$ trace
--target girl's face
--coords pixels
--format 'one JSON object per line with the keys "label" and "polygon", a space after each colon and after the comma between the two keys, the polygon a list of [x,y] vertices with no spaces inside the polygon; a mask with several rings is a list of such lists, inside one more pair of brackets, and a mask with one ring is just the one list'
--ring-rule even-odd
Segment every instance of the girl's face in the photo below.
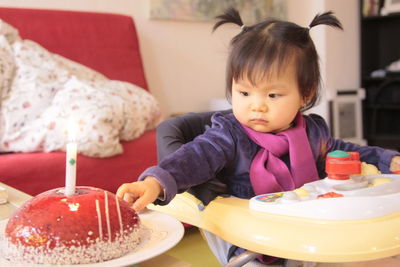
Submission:
{"label": "girl's face", "polygon": [[256,131],[267,133],[276,133],[289,128],[296,115],[302,106],[305,103],[298,87],[294,64],[289,64],[278,74],[270,75],[267,80],[262,81],[253,87],[249,81],[243,79],[237,81],[233,80],[232,89],[232,104],[233,114],[239,122]]}

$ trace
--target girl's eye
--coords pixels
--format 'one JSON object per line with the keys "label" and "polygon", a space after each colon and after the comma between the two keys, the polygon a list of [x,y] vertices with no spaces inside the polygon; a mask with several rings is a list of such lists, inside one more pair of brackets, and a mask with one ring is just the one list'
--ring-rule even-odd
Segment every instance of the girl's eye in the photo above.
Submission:
{"label": "girl's eye", "polygon": [[275,99],[273,98],[277,98],[281,96],[280,94],[276,94],[272,93],[267,95],[270,96],[268,97]]}
{"label": "girl's eye", "polygon": [[241,91],[240,94],[244,96],[248,96],[250,94],[247,92]]}

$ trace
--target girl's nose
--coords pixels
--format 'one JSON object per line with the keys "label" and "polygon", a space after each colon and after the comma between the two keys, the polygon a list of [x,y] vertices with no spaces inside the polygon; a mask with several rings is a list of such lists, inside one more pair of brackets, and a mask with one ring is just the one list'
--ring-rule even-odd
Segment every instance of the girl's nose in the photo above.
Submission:
{"label": "girl's nose", "polygon": [[256,102],[251,105],[251,111],[256,112],[266,112],[268,109],[267,105],[264,102],[260,101],[258,102]]}

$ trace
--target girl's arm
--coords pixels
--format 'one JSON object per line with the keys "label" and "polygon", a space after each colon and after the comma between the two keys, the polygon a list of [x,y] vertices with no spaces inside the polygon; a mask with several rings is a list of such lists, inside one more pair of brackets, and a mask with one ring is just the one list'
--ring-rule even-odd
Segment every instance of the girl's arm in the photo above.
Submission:
{"label": "girl's arm", "polygon": [[161,185],[165,193],[163,200],[157,199],[156,204],[166,204],[174,197],[176,193],[180,193],[185,191],[191,187],[201,184],[213,178],[225,167],[227,163],[232,161],[235,155],[236,144],[234,131],[237,130],[227,118],[222,115],[214,117],[212,128],[208,129],[204,134],[199,136],[192,141],[182,146],[176,151],[162,160],[158,166],[150,167],[141,174],[138,180],[142,180],[149,176],[155,177]]}
{"label": "girl's arm", "polygon": [[314,147],[314,150],[319,153],[315,156],[318,158],[319,168],[323,170],[326,158],[328,153],[335,150],[352,151],[360,153],[360,160],[376,166],[384,173],[390,173],[397,170],[399,168],[397,164],[399,159],[395,156],[400,156],[399,152],[374,146],[361,146],[356,144],[333,138],[327,125],[324,119],[318,115],[314,114],[308,115],[307,124],[307,130],[310,141]]}

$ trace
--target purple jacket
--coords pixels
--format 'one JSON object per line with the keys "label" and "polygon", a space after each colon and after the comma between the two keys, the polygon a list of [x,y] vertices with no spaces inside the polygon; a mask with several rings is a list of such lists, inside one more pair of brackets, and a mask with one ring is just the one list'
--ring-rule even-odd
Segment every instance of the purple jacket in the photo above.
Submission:
{"label": "purple jacket", "polygon": [[[156,204],[166,204],[178,193],[184,192],[191,187],[206,182],[217,175],[226,177],[229,193],[234,196],[242,198],[250,198],[255,195],[250,182],[249,170],[253,158],[259,150],[259,146],[250,140],[240,124],[235,118],[232,113],[224,115],[216,112],[212,119],[212,126],[204,134],[197,137],[191,142],[184,145],[161,161],[158,166],[150,167],[140,175],[139,180],[143,180],[147,176],[155,176],[165,189],[165,199]],[[304,115],[307,125],[306,130],[320,178],[325,178],[325,160],[328,153],[335,150],[354,151],[360,152],[360,160],[375,165],[384,173],[390,173],[389,167],[392,157],[400,154],[394,151],[387,150],[377,147],[362,146],[332,138],[327,125],[323,118],[315,114]],[[289,165],[288,154],[281,159]]]}

